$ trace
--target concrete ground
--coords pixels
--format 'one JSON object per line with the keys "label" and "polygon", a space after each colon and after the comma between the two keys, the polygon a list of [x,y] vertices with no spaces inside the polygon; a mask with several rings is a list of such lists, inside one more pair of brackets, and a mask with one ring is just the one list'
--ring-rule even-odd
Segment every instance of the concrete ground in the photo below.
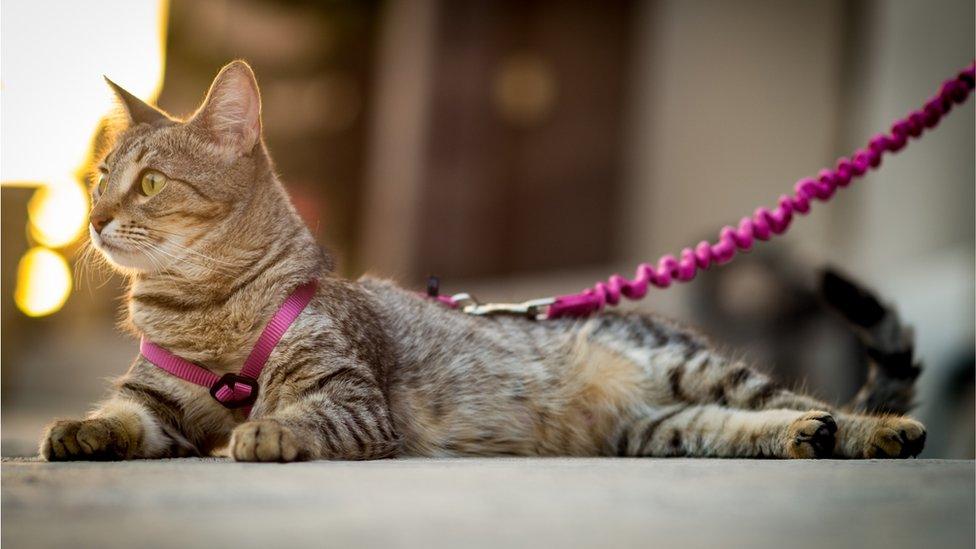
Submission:
{"label": "concrete ground", "polygon": [[660,459],[410,459],[369,462],[325,462],[290,464],[240,464],[214,458],[104,463],[85,462],[53,464],[9,458],[2,463],[2,541],[5,549],[28,547],[372,547],[674,547],[886,547],[974,547],[974,461],[923,460],[891,461],[776,461]]}

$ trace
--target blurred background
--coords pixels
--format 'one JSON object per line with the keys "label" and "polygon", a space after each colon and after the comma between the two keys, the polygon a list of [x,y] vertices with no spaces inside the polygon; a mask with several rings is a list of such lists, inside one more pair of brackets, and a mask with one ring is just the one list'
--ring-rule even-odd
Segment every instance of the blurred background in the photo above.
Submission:
{"label": "blurred background", "polygon": [[[972,0],[913,2],[871,0],[778,2],[773,0],[521,1],[456,0],[324,1],[210,0],[66,2],[5,0],[2,5],[0,120],[2,127],[2,269],[0,275],[2,326],[2,454],[32,455],[42,426],[55,416],[78,416],[104,394],[107,378],[124,372],[136,351],[136,342],[114,329],[126,280],[78,261],[87,230],[86,168],[101,141],[102,118],[112,106],[102,74],[178,116],[193,112],[218,69],[234,57],[250,61],[262,86],[265,139],[295,203],[320,241],[335,253],[341,273],[352,278],[369,271],[420,289],[428,274],[440,275],[444,292],[469,291],[483,299],[514,300],[577,291],[616,271],[630,276],[636,264],[715,236],[720,227],[774,201],[795,182],[846,155],[923,101],[974,57],[974,8]],[[974,111],[971,101],[943,120],[938,129],[795,225],[790,234],[678,288],[653,292],[637,306],[693,323],[734,351],[827,399],[844,400],[853,395],[864,376],[863,358],[851,333],[816,300],[817,269],[832,264],[882,293],[915,328],[924,366],[917,414],[930,428],[925,457],[974,457]]]}

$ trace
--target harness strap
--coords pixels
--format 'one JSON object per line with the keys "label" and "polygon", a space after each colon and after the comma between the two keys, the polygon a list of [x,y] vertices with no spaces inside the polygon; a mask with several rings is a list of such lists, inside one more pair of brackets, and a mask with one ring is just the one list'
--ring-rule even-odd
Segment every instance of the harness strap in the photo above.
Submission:
{"label": "harness strap", "polygon": [[288,329],[308,305],[315,293],[318,283],[313,280],[300,286],[290,294],[265,327],[238,374],[230,373],[219,376],[206,368],[176,355],[143,337],[140,343],[140,353],[146,360],[170,374],[184,380],[210,389],[210,394],[216,401],[229,408],[247,407],[247,413],[250,414],[250,406],[256,401],[259,391],[258,378],[272,352]]}

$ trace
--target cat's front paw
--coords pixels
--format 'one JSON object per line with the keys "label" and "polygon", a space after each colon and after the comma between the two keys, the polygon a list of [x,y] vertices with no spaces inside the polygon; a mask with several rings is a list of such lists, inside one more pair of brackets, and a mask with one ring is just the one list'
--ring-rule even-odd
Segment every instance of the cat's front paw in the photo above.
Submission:
{"label": "cat's front paw", "polygon": [[247,422],[237,427],[232,434],[230,444],[230,454],[236,461],[288,462],[300,459],[301,453],[297,438],[291,430],[275,420],[267,419]]}
{"label": "cat's front paw", "polygon": [[904,458],[917,456],[923,450],[926,437],[925,427],[919,422],[913,419],[905,417],[886,417],[880,419],[868,438],[864,451],[864,458]]}
{"label": "cat's front paw", "polygon": [[49,425],[41,441],[39,452],[42,458],[49,461],[86,460],[120,460],[129,458],[134,447],[132,436],[126,430],[122,421],[114,418],[97,418],[85,420],[60,420]]}
{"label": "cat's front paw", "polygon": [[791,424],[787,432],[786,453],[789,458],[798,459],[823,458],[830,456],[834,448],[837,425],[830,413],[819,411],[812,411],[805,414]]}

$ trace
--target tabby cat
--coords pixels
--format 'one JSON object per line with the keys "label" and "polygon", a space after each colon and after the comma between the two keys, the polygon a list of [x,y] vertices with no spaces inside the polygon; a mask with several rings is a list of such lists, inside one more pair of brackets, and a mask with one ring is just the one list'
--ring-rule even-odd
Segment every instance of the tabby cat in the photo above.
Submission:
{"label": "tabby cat", "polygon": [[39,453],[47,460],[152,458],[206,455],[221,451],[240,461],[353,460],[408,456],[669,456],[811,458],[902,458],[919,454],[925,441],[924,426],[902,415],[910,404],[917,367],[913,364],[911,336],[893,313],[840,277],[828,277],[827,293],[864,335],[873,362],[868,384],[844,410],[786,389],[752,367],[721,354],[695,333],[652,315],[604,313],[587,319],[536,321],[512,317],[473,318],[383,280],[339,278],[292,206],[262,141],[260,94],[251,68],[238,60],[221,69],[199,110],[184,122],[148,105],[113,84],[127,122],[98,168],[90,222],[91,243],[129,280],[126,323],[132,331],[217,374],[237,372],[265,324],[293,289],[310,280],[319,281],[314,298],[277,346],[260,376],[260,395],[250,414],[224,407],[200,387],[166,373],[140,356],[116,383],[109,398],[85,419],[55,421],[43,436]]}

